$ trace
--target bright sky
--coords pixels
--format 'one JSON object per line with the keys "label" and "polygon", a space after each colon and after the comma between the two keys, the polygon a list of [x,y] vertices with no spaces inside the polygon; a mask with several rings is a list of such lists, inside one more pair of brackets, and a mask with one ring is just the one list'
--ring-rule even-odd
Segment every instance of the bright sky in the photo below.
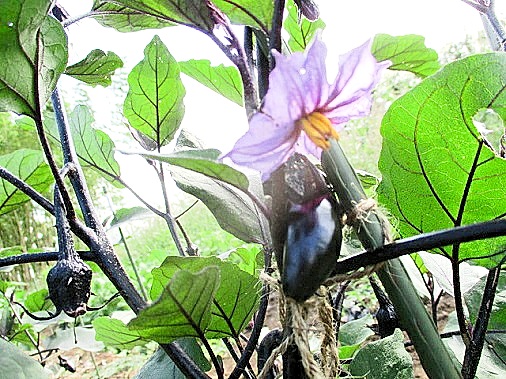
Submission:
{"label": "bright sky", "polygon": [[[327,26],[322,36],[329,50],[328,63],[331,72],[331,61],[337,61],[338,55],[351,49],[378,33],[387,33],[392,35],[419,34],[425,36],[427,46],[440,50],[450,43],[462,41],[467,34],[475,34],[483,28],[479,14],[476,10],[459,0],[316,0],[322,17]],[[92,19],[85,19],[71,26],[68,31],[70,46],[69,62],[73,63],[82,59],[93,49],[113,51],[122,58],[128,71],[143,58],[143,49],[157,33],[177,61],[193,59],[209,59],[214,64],[232,65],[220,50],[205,36],[193,30],[182,27],[174,27],[161,30],[150,30],[133,33],[121,33],[109,28],[103,28]],[[185,104],[186,110],[183,125],[212,147],[225,151],[232,147],[233,143],[247,128],[246,117],[243,109],[182,75],[186,90]],[[111,120],[111,110],[117,102],[112,100],[114,95],[108,88],[97,87],[89,92],[97,121],[108,124]],[[131,157],[121,157],[117,154],[125,179],[130,183],[136,183],[136,189],[142,193],[151,195],[151,178],[139,178],[139,173],[125,168],[140,164]],[[92,0],[59,0],[60,4],[74,17],[86,12],[91,8]],[[506,19],[506,0],[496,0],[496,10],[500,19]],[[64,78],[61,84],[67,91],[71,91],[76,82],[70,78]]]}

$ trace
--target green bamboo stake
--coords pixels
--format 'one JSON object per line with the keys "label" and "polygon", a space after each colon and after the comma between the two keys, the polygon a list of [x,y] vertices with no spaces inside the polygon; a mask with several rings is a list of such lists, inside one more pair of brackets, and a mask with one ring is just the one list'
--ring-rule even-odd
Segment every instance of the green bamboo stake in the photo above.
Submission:
{"label": "green bamboo stake", "polygon": [[[400,259],[393,259],[384,263],[377,273],[394,306],[402,326],[407,332],[420,358],[421,363],[429,377],[433,379],[442,378],[446,379],[461,378],[460,371],[443,343],[431,318],[410,279]],[[330,139],[330,148],[322,153],[322,165],[346,213],[353,212],[359,203],[367,198],[360,182],[336,139]],[[359,217],[354,221],[353,226],[364,248],[371,250],[382,246],[385,241],[383,223],[375,212],[370,212],[365,219]]]}

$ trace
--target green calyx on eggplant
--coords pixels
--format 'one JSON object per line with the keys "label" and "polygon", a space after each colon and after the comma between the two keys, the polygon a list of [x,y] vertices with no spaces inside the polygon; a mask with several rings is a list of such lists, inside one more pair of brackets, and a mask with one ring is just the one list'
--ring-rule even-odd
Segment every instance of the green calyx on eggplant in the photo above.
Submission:
{"label": "green calyx on eggplant", "polygon": [[320,171],[303,155],[296,153],[272,175],[269,185],[272,198],[271,234],[284,293],[288,296],[299,302],[305,301],[314,294],[321,284],[325,281],[335,268],[341,247],[342,239],[340,216],[338,212],[338,204],[329,189]]}

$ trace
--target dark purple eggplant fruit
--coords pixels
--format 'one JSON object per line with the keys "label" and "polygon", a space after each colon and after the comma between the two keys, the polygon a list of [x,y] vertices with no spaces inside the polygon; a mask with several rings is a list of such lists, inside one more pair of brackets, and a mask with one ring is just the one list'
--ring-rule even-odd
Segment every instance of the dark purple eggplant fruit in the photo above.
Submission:
{"label": "dark purple eggplant fruit", "polygon": [[283,289],[286,295],[300,302],[309,298],[327,278],[335,267],[340,251],[342,237],[341,232],[341,226],[337,212],[337,202],[330,192],[321,173],[305,156],[296,153],[272,175],[271,185],[272,207],[271,231],[276,258],[281,277]]}
{"label": "dark purple eggplant fruit", "polygon": [[299,302],[305,301],[314,294],[319,287],[328,277],[335,268],[340,251],[342,239],[341,227],[330,195],[326,195],[303,204],[293,204],[288,215],[288,226],[283,257],[282,283],[285,294]]}

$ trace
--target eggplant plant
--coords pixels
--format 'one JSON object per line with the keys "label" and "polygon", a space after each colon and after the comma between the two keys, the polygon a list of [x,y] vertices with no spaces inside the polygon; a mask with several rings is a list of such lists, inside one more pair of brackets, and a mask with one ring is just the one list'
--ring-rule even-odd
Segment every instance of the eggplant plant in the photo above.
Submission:
{"label": "eggplant plant", "polygon": [[[184,378],[328,377],[413,378],[413,362],[404,345],[413,345],[429,378],[503,377],[505,370],[504,264],[506,257],[506,76],[505,31],[495,12],[494,1],[462,0],[480,12],[493,51],[461,58],[443,65],[422,36],[378,34],[329,63],[322,31],[334,15],[321,13],[314,0],[148,0],[94,0],[89,11],[81,15],[70,14],[56,0],[5,0],[0,2],[0,110],[13,125],[35,135],[39,144],[7,153],[0,148],[0,220],[29,201],[54,221],[57,246],[32,253],[12,247],[0,249],[0,268],[56,261],[52,269],[38,265],[48,287],[18,302],[23,293],[13,275],[0,272],[0,323],[1,367],[21,369],[26,377],[49,378],[44,361],[54,351],[27,319],[35,311],[52,309],[87,323],[85,333],[102,347],[126,350],[156,342],[158,349],[137,372],[137,379],[159,377]],[[144,57],[132,68],[122,86],[129,87],[119,117],[123,122],[104,131],[95,126],[92,109],[82,103],[67,114],[60,79],[64,75],[92,86],[109,86],[123,63],[118,54],[95,49],[79,62],[69,62],[70,26],[87,17],[121,33],[128,45],[130,32],[151,30],[153,37],[144,50]],[[118,225],[142,212],[149,212],[164,222],[178,255],[167,255],[161,264],[151,268],[149,280],[136,270],[136,262],[121,231],[135,280],[131,279],[109,234],[85,175],[92,171],[111,186],[132,193],[142,207],[119,210],[110,224]],[[246,131],[227,152],[201,145],[183,129],[186,90],[181,72],[243,108]],[[222,229],[249,245],[212,256],[202,254],[173,208],[177,197],[170,188],[170,182],[208,208]],[[346,154],[347,131],[357,117],[380,128],[382,139],[377,178],[354,168]],[[199,60],[180,61],[170,53],[170,43],[158,35],[165,28],[189,28],[209,38],[231,63],[227,66]],[[123,172],[133,168],[118,164],[115,153],[141,157],[156,176],[162,197],[161,205],[138,194]],[[112,312],[88,317],[96,273],[105,276],[134,315],[130,320],[120,319]],[[374,316],[341,322],[351,282],[368,276],[380,307]],[[389,93],[380,127],[367,117],[380,96],[378,88],[391,71],[403,71],[415,78],[416,84],[397,97]],[[436,324],[439,300],[444,292],[453,297],[455,309],[442,333]],[[269,303],[279,302],[279,329],[270,330],[261,339]],[[128,139],[131,150],[118,152],[115,139]],[[327,63],[332,65],[336,76],[329,81]],[[36,361],[16,345],[36,352]],[[224,367],[224,354],[231,356],[233,363]],[[145,172],[138,172],[135,179],[143,182]],[[430,299],[430,314],[422,298]],[[200,47],[188,46],[197,55]],[[75,340],[82,338],[74,327]],[[70,367],[61,356],[62,367]]]}

